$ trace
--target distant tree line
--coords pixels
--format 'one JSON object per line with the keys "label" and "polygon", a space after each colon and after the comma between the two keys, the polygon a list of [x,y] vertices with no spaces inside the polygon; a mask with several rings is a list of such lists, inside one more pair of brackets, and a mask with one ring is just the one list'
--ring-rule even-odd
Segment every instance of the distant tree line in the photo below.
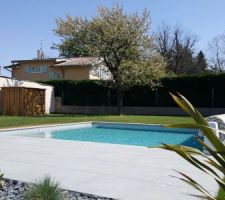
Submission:
{"label": "distant tree line", "polygon": [[182,28],[182,26],[178,26],[172,27],[168,25],[162,24],[158,29],[155,35],[156,47],[158,52],[159,52],[166,62],[166,69],[168,73],[173,73],[178,75],[185,74],[194,74],[204,72],[207,70],[207,64],[205,56],[203,52],[199,51],[197,55],[195,55],[195,47],[198,40],[197,36],[189,32]]}
{"label": "distant tree line", "polygon": [[221,34],[213,38],[209,43],[208,53],[209,61],[209,65],[212,70],[217,72],[221,72],[225,70],[225,33],[223,34]]}

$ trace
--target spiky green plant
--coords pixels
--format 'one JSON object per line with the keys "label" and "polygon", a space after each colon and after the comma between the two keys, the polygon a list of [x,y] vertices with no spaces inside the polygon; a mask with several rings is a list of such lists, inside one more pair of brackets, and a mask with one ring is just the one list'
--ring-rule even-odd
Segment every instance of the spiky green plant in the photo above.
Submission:
{"label": "spiky green plant", "polygon": [[64,200],[63,195],[59,187],[59,184],[53,181],[52,180],[49,176],[45,176],[44,179],[39,181],[31,186],[25,194],[24,199],[27,200]]}
{"label": "spiky green plant", "polygon": [[3,179],[4,175],[3,172],[2,174],[0,170],[0,188],[4,187],[3,186],[3,182],[4,178]]}
{"label": "spiky green plant", "polygon": [[220,194],[225,194],[225,182],[224,178],[225,174],[225,146],[219,138],[215,134],[216,130],[210,127],[207,122],[204,118],[192,104],[183,96],[179,94],[178,95],[170,94],[174,100],[189,116],[193,118],[195,123],[166,125],[166,127],[175,128],[192,128],[199,129],[212,145],[214,149],[210,147],[197,137],[196,136],[196,140],[211,154],[211,158],[199,150],[197,149],[180,145],[176,145],[162,144],[160,148],[168,150],[175,152],[182,157],[191,164],[205,173],[213,177],[218,184],[219,192],[218,197],[210,193],[207,189],[203,187],[196,181],[189,176],[181,172],[176,171],[181,175],[180,179],[199,191],[201,195],[191,195],[198,197],[202,199],[213,200],[220,200],[225,199],[225,197]]}

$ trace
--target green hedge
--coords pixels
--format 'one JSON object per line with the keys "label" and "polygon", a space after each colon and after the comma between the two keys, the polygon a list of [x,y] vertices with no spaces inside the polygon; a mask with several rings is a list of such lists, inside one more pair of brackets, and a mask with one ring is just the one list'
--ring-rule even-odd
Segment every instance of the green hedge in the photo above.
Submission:
{"label": "green hedge", "polygon": [[[200,107],[225,107],[225,73],[220,74],[213,74],[193,76],[185,76],[179,77],[165,78],[161,80],[162,86],[156,90],[152,90],[146,86],[136,86],[123,93],[123,102],[124,106],[176,106],[169,95],[169,92],[178,92],[182,94],[190,100],[195,106]],[[53,81],[42,82],[44,83],[52,85],[55,87],[55,96],[61,96],[63,101],[63,105],[96,106],[116,106],[116,95],[115,91],[108,86],[110,82],[104,81],[93,81],[89,80],[83,81],[61,80],[55,80]]]}

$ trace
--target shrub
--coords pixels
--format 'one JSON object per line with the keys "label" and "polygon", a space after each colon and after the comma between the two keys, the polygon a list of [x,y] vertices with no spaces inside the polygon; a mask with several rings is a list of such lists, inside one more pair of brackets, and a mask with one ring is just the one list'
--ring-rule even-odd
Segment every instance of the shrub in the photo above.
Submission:
{"label": "shrub", "polygon": [[25,194],[24,200],[64,200],[63,195],[59,187],[59,184],[53,181],[52,180],[49,176],[47,176],[43,178],[45,179],[39,181],[31,186]]}
{"label": "shrub", "polygon": [[3,172],[2,174],[0,170],[0,188],[4,187],[3,186],[3,179],[4,175]]}
{"label": "shrub", "polygon": [[[123,92],[123,102],[124,106],[142,106],[151,107],[157,106],[174,107],[175,103],[173,102],[168,94],[168,91],[177,92],[184,94],[189,99],[198,107],[225,107],[225,73],[221,73],[219,74],[210,74],[191,76],[168,77],[161,79],[162,86],[160,86],[157,90],[152,90],[147,86],[134,86],[128,90]],[[110,83],[109,81],[93,80],[84,80],[80,81],[70,80],[51,80],[53,81],[42,82],[44,83],[52,85],[55,87],[55,96],[61,96],[63,101],[63,105],[91,106],[116,106],[116,91],[109,87]]]}

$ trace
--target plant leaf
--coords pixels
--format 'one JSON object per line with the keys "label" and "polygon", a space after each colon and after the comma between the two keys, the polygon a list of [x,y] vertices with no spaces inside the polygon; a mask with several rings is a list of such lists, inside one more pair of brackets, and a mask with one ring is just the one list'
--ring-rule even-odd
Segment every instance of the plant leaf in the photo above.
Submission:
{"label": "plant leaf", "polygon": [[196,189],[200,192],[204,194],[204,195],[211,200],[216,200],[216,198],[214,197],[204,188],[194,180],[187,175],[181,172],[174,170],[182,176],[185,178],[181,178],[177,177],[179,179],[185,182]]}
{"label": "plant leaf", "polygon": [[221,177],[211,168],[199,160],[194,157],[195,156],[190,156],[193,160],[194,161],[205,169],[212,173],[214,175],[218,177],[219,178]]}
{"label": "plant leaf", "polygon": [[[214,132],[216,130],[212,128],[207,126],[198,124],[190,123],[191,124],[187,123],[188,124],[184,123],[186,124],[179,124],[167,125],[164,127],[173,128],[190,128],[199,129],[201,130],[203,135],[206,136],[206,137],[218,152],[225,152],[225,147],[221,140],[216,136]],[[224,160],[225,159],[225,155],[223,155]]]}
{"label": "plant leaf", "polygon": [[199,169],[208,174],[210,174],[203,168],[205,167],[203,167],[190,156],[190,154],[189,154],[181,147],[177,145],[173,145],[163,144],[164,145],[160,147],[160,148],[176,152],[178,154],[190,163]]}

